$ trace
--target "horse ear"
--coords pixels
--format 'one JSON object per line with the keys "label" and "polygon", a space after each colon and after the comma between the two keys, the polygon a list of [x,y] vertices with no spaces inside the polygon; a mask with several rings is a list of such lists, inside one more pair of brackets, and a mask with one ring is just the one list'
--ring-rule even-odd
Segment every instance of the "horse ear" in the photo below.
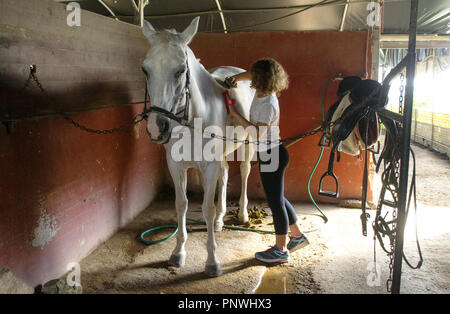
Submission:
{"label": "horse ear", "polygon": [[143,33],[146,38],[150,41],[151,37],[157,33],[157,32],[151,24],[146,20],[144,20],[143,23]]}
{"label": "horse ear", "polygon": [[183,31],[182,36],[184,40],[186,45],[187,45],[190,43],[197,32],[199,21],[200,17],[198,16],[193,19],[188,27]]}

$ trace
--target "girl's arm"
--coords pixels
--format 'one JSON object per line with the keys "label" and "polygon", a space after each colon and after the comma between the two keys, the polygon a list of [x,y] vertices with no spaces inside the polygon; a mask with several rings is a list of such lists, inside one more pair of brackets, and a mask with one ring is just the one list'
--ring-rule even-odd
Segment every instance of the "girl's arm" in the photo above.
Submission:
{"label": "girl's arm", "polygon": [[246,71],[226,78],[225,81],[227,81],[229,85],[230,85],[233,87],[237,87],[237,83],[238,81],[251,80],[251,72]]}
{"label": "girl's arm", "polygon": [[251,80],[251,72],[247,71],[245,72],[243,72],[233,76],[236,80],[237,81],[247,80]]}

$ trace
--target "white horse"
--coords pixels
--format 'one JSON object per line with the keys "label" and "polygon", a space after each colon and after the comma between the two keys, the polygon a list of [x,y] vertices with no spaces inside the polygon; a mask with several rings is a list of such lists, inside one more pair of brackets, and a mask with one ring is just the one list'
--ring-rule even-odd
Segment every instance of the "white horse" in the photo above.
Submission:
{"label": "white horse", "polygon": [[[224,141],[217,138],[213,141],[220,141],[225,148],[219,159],[208,161],[202,158],[198,159],[175,161],[172,155],[172,150],[180,138],[175,129],[181,121],[176,119],[182,111],[186,124],[192,125],[194,118],[200,118],[204,127],[214,126],[226,134],[225,126],[235,124],[234,119],[227,115],[223,97],[224,87],[217,83],[216,78],[223,81],[226,77],[245,71],[234,67],[221,67],[208,71],[201,65],[188,45],[197,32],[199,17],[196,17],[184,31],[179,33],[174,30],[166,30],[156,31],[149,22],[144,21],[143,32],[150,44],[150,49],[143,64],[143,69],[147,77],[147,87],[153,111],[148,115],[147,130],[153,143],[165,145],[168,167],[175,186],[178,227],[177,244],[169,260],[169,264],[176,267],[182,267],[186,261],[185,243],[187,238],[186,223],[186,214],[188,207],[188,201],[186,196],[187,168],[196,168],[202,173],[204,194],[202,209],[208,232],[207,248],[208,256],[204,272],[209,276],[213,277],[221,275],[221,268],[215,252],[216,246],[214,231],[220,231],[223,226],[223,218],[226,212],[226,191],[228,176],[228,165],[225,157],[237,148],[240,144],[224,145]],[[253,157],[254,149],[252,145],[246,145],[245,155],[240,167],[242,182],[239,217],[241,222],[246,222],[248,218],[247,208],[248,202],[246,193],[248,176],[250,172],[250,162]],[[236,100],[235,108],[248,120],[250,107],[254,94],[248,82],[240,82],[237,88],[229,90],[230,96]],[[236,134],[237,139],[241,141],[251,139],[250,133],[245,132]],[[218,207],[216,212],[214,201],[217,181],[219,181]],[[200,141],[202,149],[211,138],[207,136]],[[194,157],[195,152],[191,152],[189,156]]]}

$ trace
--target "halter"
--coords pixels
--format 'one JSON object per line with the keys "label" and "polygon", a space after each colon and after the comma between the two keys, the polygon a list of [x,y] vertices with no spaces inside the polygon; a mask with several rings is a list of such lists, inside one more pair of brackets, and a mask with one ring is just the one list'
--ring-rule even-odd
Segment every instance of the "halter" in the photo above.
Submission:
{"label": "halter", "polygon": [[[152,112],[156,112],[172,120],[173,120],[182,125],[187,125],[189,118],[190,96],[189,85],[190,87],[190,71],[188,61],[188,55],[186,50],[186,80],[184,90],[185,96],[185,100],[186,98],[184,109],[181,110],[175,113],[172,112],[160,107],[154,106],[147,107],[148,89],[146,83],[145,92],[145,96],[143,112],[141,114],[147,121],[148,117],[148,113]],[[178,115],[183,113],[182,118]],[[177,97],[177,100],[181,98]]]}

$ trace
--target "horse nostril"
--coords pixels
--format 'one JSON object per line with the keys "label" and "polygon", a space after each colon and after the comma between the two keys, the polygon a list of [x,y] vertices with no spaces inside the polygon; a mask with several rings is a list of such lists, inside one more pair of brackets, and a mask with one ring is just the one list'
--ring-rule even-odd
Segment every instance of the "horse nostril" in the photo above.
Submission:
{"label": "horse nostril", "polygon": [[168,132],[169,128],[169,121],[165,120],[163,126],[163,132],[161,133],[166,134]]}

